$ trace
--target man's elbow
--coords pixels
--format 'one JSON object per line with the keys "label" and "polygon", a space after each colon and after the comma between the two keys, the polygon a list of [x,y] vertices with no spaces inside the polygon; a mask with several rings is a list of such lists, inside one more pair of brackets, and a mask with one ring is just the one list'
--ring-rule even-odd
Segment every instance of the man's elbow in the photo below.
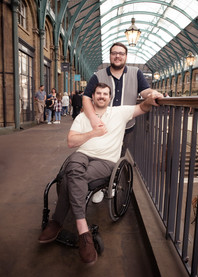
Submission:
{"label": "man's elbow", "polygon": [[67,143],[68,148],[72,148],[75,147],[73,142],[69,139],[68,138]]}
{"label": "man's elbow", "polygon": [[68,134],[67,140],[67,144],[68,148],[72,148],[73,147],[73,143],[71,138]]}
{"label": "man's elbow", "polygon": [[69,144],[68,143],[68,148],[74,148],[74,146]]}

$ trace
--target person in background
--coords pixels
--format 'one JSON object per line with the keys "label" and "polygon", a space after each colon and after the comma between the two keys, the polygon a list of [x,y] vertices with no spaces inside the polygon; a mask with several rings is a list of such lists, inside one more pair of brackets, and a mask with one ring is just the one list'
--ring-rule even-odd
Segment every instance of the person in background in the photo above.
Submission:
{"label": "person in background", "polygon": [[[56,97],[57,93],[56,89],[54,88],[51,89],[52,100],[55,102]],[[52,115],[51,122],[53,122],[54,116],[55,114],[55,110],[53,106]]]}
{"label": "person in background", "polygon": [[62,100],[61,94],[59,93],[57,93],[56,99],[54,101],[55,119],[54,124],[60,124],[61,118],[62,104],[61,100]]}
{"label": "person in background", "polygon": [[75,118],[80,112],[82,108],[82,97],[77,90],[76,93],[73,95],[72,100],[72,105],[73,109],[72,118],[75,119]]}
{"label": "person in background", "polygon": [[73,96],[75,93],[73,90],[70,94],[69,99],[69,113],[72,117],[73,111],[72,100]]}
{"label": "person in background", "polygon": [[[91,124],[93,128],[102,122],[100,118],[95,114],[92,103],[92,92],[95,86],[100,82],[108,84],[111,88],[112,93],[112,97],[110,102],[110,106],[135,105],[139,94],[144,98],[155,95],[163,97],[163,95],[156,91],[150,88],[148,83],[142,72],[138,67],[126,66],[127,56],[128,50],[126,46],[120,42],[116,42],[111,46],[110,51],[110,66],[107,67],[98,71],[92,76],[87,85],[84,92],[83,101],[83,108],[85,113],[90,120]],[[135,123],[135,119],[134,119],[127,123],[126,130],[123,142],[121,156],[124,156],[130,142],[132,138],[132,133],[133,127]],[[98,191],[93,197],[92,202],[97,203],[101,202],[104,195],[102,191]]]}
{"label": "person in background", "polygon": [[66,116],[68,113],[69,101],[69,97],[67,92],[64,92],[62,99],[62,116]]}
{"label": "person in background", "polygon": [[46,104],[46,112],[48,116],[47,119],[47,124],[52,124],[51,122],[51,118],[54,105],[54,101],[52,97],[52,95],[48,95],[47,97]]}
{"label": "person in background", "polygon": [[37,92],[36,92],[35,96],[35,100],[37,104],[36,120],[37,124],[44,123],[44,112],[46,97],[46,92],[44,90],[44,85],[40,85],[39,91]]}

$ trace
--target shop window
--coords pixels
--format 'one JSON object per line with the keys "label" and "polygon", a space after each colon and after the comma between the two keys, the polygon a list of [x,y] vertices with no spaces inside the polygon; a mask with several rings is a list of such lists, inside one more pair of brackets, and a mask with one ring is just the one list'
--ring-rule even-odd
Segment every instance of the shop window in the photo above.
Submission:
{"label": "shop window", "polygon": [[25,29],[27,29],[27,9],[25,4],[24,1],[19,1],[18,12],[18,23]]}
{"label": "shop window", "polygon": [[195,77],[193,78],[195,78],[195,82],[198,82],[198,73],[195,73]]}
{"label": "shop window", "polygon": [[33,58],[24,53],[20,51],[19,52],[19,84],[20,104],[20,121],[22,122],[31,121],[34,119],[33,106],[33,82],[32,78],[33,74]]}

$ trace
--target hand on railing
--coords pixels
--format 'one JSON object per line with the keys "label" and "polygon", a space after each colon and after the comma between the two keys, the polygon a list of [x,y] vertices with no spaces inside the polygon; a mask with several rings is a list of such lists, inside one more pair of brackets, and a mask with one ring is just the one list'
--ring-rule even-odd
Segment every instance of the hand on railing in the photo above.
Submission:
{"label": "hand on railing", "polygon": [[158,99],[164,98],[162,97],[164,96],[160,93],[156,91],[153,92],[155,93],[152,93],[148,94],[148,96],[144,101],[140,103],[140,107],[143,112],[149,112],[151,110],[152,106],[159,106],[159,104],[155,101]]}

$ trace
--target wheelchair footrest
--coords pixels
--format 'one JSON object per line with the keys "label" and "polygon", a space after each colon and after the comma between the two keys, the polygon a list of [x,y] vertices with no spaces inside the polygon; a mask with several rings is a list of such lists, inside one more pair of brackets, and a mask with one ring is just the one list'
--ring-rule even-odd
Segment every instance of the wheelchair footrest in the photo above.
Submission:
{"label": "wheelchair footrest", "polygon": [[89,229],[92,234],[93,235],[98,233],[99,227],[98,225],[92,224],[93,225],[89,226]]}
{"label": "wheelchair footrest", "polygon": [[78,239],[77,235],[68,231],[64,229],[59,233],[59,234],[57,238],[56,237],[56,241],[62,243],[67,246],[78,248]]}

